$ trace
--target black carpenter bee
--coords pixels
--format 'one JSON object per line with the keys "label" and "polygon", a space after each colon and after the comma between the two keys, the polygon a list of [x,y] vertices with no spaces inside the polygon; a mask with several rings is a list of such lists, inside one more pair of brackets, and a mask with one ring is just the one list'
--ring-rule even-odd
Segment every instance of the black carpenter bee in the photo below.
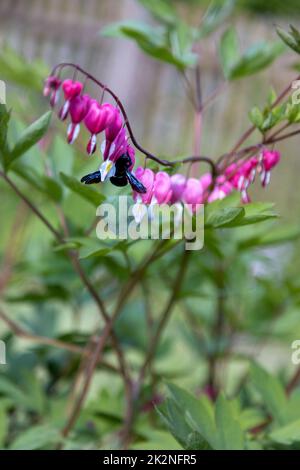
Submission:
{"label": "black carpenter bee", "polygon": [[[109,176],[110,182],[114,185],[118,187],[124,187],[129,183],[133,190],[139,193],[146,193],[146,189],[142,183],[137,179],[129,169],[132,164],[132,161],[129,155],[127,153],[120,156],[115,162],[113,167],[114,171],[112,176]],[[104,180],[101,173],[101,169],[97,171],[84,176],[80,181],[86,184],[94,184],[99,183]]]}

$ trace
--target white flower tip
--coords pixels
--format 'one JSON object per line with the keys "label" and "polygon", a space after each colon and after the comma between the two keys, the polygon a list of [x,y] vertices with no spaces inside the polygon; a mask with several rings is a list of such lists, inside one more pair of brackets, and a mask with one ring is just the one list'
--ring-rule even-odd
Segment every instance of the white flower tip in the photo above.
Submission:
{"label": "white flower tip", "polygon": [[146,215],[147,213],[147,209],[145,205],[139,202],[137,202],[132,208],[132,214],[134,218],[137,225],[140,224],[143,219]]}
{"label": "white flower tip", "polygon": [[106,179],[111,177],[114,176],[115,172],[115,163],[110,160],[105,160],[101,165],[99,171],[100,169],[101,175],[101,180],[103,183]]}

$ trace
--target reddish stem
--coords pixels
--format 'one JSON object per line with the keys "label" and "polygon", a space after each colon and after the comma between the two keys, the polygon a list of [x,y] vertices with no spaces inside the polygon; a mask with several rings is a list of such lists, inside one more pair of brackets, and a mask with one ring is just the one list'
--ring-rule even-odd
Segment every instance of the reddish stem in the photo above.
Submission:
{"label": "reddish stem", "polygon": [[212,174],[216,174],[216,168],[215,164],[212,159],[202,156],[196,155],[198,156],[188,157],[180,160],[172,161],[160,158],[149,152],[149,151],[142,147],[140,143],[136,139],[129,121],[129,119],[125,109],[121,101],[117,95],[107,86],[79,66],[72,63],[60,63],[54,67],[51,73],[53,76],[59,69],[59,74],[63,68],[67,67],[71,67],[82,73],[86,78],[92,81],[106,92],[112,96],[119,108],[124,118],[125,125],[127,129],[132,142],[135,147],[148,158],[163,166],[173,167],[180,163],[185,164],[191,162],[198,162],[202,161],[210,165]]}

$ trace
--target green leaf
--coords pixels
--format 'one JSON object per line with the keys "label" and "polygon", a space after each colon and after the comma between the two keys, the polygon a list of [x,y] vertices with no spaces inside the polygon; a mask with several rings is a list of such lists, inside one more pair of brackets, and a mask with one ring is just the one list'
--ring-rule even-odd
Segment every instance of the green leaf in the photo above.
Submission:
{"label": "green leaf", "polygon": [[186,445],[186,450],[212,450],[212,448],[209,444],[198,432],[194,431],[188,435],[188,437]]}
{"label": "green leaf", "polygon": [[7,137],[8,123],[10,118],[10,114],[7,110],[5,105],[4,104],[0,104],[0,158],[3,165],[8,158],[9,153],[9,149],[7,141]]}
{"label": "green leaf", "polygon": [[214,424],[212,407],[209,401],[204,397],[197,399],[181,388],[172,384],[167,384],[172,397],[175,401],[184,414],[185,413],[187,422],[193,430],[198,432],[211,447],[214,447],[216,429]]}
{"label": "green leaf", "polygon": [[174,54],[168,42],[168,38],[164,31],[160,28],[154,28],[140,22],[132,21],[125,22],[116,23],[107,27],[102,30],[102,35],[113,37],[128,38],[134,40],[139,47],[147,54],[158,60],[169,63],[182,70],[187,67],[191,67],[195,65],[197,60],[197,56],[190,52],[178,55]]}
{"label": "green leaf", "polygon": [[255,427],[259,426],[265,419],[265,415],[262,410],[257,409],[253,408],[249,408],[241,411],[238,417],[237,417],[242,429],[242,430],[246,431]]}
{"label": "green leaf", "polygon": [[236,32],[233,28],[229,28],[222,36],[219,49],[220,60],[225,78],[232,80],[241,78],[255,73],[263,69],[272,63],[284,50],[284,48],[281,43],[276,43],[270,44],[263,42],[254,45],[249,48],[241,55],[239,53],[239,49],[238,40]]}
{"label": "green leaf", "polygon": [[[80,259],[83,259],[106,256],[109,253],[116,255],[121,252],[127,251],[128,245],[131,243],[126,240],[110,239],[101,240],[97,239],[75,237],[71,237],[66,240],[70,246],[73,246],[73,248],[79,248],[79,255]],[[60,250],[64,248],[64,245],[58,245],[59,249]]]}
{"label": "green leaf", "polygon": [[205,210],[206,219],[205,223],[206,227],[221,228],[228,228],[237,225],[243,218],[245,214],[245,209],[242,207],[226,207],[219,209],[214,209],[214,207],[210,208],[209,205]]}
{"label": "green leaf", "polygon": [[198,35],[198,39],[200,39],[207,36],[215,30],[226,21],[227,18],[232,14],[236,1],[234,0],[226,0],[222,1],[214,1],[210,2],[209,6],[204,16],[200,26]]}
{"label": "green leaf", "polygon": [[145,353],[148,347],[147,329],[148,329],[146,320],[144,307],[142,301],[132,301],[129,305],[124,307],[122,314],[117,320],[115,324],[115,330],[117,337],[121,343],[130,347],[136,349]]}
{"label": "green leaf", "polygon": [[223,72],[226,79],[229,79],[231,76],[231,71],[233,67],[237,62],[239,58],[239,46],[237,34],[234,28],[231,27],[224,32],[221,39],[219,47],[219,52],[220,60]]}
{"label": "green leaf", "polygon": [[256,106],[255,106],[250,110],[249,115],[250,121],[260,130],[261,130],[263,125],[264,119],[263,115],[259,108]]}
{"label": "green leaf", "polygon": [[229,78],[233,80],[248,76],[262,70],[272,63],[283,51],[284,49],[280,43],[269,44],[267,43],[260,43],[250,47],[231,68],[230,74]]}
{"label": "green leaf", "polygon": [[192,49],[195,37],[194,36],[194,29],[182,21],[178,21],[176,25],[168,33],[166,37],[167,41],[166,43],[172,54],[175,57],[183,62],[183,68],[190,65],[191,66],[196,63],[197,57],[192,51]]}
{"label": "green leaf", "polygon": [[54,251],[63,251],[72,249],[76,249],[80,248],[88,243],[92,243],[92,246],[94,246],[94,239],[92,242],[89,238],[83,237],[66,237],[64,243],[55,245]]}
{"label": "green leaf", "polygon": [[278,379],[270,374],[266,371],[256,364],[252,364],[250,372],[252,381],[255,387],[260,394],[266,407],[274,418],[279,424],[285,424],[286,420],[287,401],[284,390]]}
{"label": "green leaf", "polygon": [[6,300],[12,303],[23,303],[27,302],[31,303],[38,302],[44,302],[48,300],[66,300],[70,298],[70,294],[65,288],[65,287],[61,285],[53,284],[54,285],[43,286],[44,288],[38,291],[34,290],[29,290],[23,293],[21,292],[18,294],[7,294],[5,297]]}
{"label": "green leaf", "polygon": [[279,27],[276,28],[277,33],[284,43],[290,48],[299,54],[300,54],[300,34],[297,29],[290,25],[290,31],[286,32],[283,28]]}
{"label": "green leaf", "polygon": [[285,110],[286,117],[289,123],[295,123],[300,121],[300,106],[295,104],[289,103],[287,103]]}
{"label": "green leaf", "polygon": [[295,443],[300,443],[300,419],[297,420],[292,422],[271,432],[269,436],[271,440],[279,444],[289,446]]}
{"label": "green leaf", "polygon": [[51,111],[50,110],[33,123],[23,132],[19,139],[11,150],[9,158],[9,162],[7,162],[7,166],[8,166],[27,151],[39,141],[46,133],[50,123],[51,117]]}
{"label": "green leaf", "polygon": [[217,432],[217,450],[243,450],[245,445],[243,432],[241,428],[239,423],[235,417],[230,403],[221,393],[217,400],[215,410],[215,416]]}
{"label": "green leaf", "polygon": [[247,204],[240,207],[240,196],[238,192],[234,192],[226,198],[211,203],[205,207],[205,224],[206,228],[230,228],[247,225],[258,223],[270,219],[276,218],[277,215],[274,211],[274,203],[264,203],[260,202]]}
{"label": "green leaf", "polygon": [[111,248],[99,248],[87,247],[83,247],[83,248],[79,250],[79,259],[86,259],[99,257],[106,256],[111,250]]}
{"label": "green leaf", "polygon": [[267,98],[267,102],[269,107],[273,106],[277,99],[277,95],[276,92],[273,87],[271,87],[268,94]]}
{"label": "green leaf", "polygon": [[177,22],[178,18],[174,6],[166,0],[139,0],[139,2],[153,14],[153,16],[160,20],[169,25],[173,25]]}
{"label": "green leaf", "polygon": [[29,450],[46,449],[52,446],[57,443],[61,440],[61,436],[58,430],[51,427],[47,425],[39,425],[28,429],[22,432],[14,441],[10,447],[10,450]]}
{"label": "green leaf", "polygon": [[7,432],[8,432],[8,427],[9,423],[7,414],[6,409],[6,404],[4,400],[1,400],[0,403],[0,448],[3,448]]}
{"label": "green leaf", "polygon": [[24,180],[28,182],[31,186],[47,196],[51,199],[57,202],[61,201],[63,193],[62,188],[58,182],[48,176],[42,175],[37,171],[33,168],[23,164],[19,165],[19,164],[12,166],[11,170]]}
{"label": "green leaf", "polygon": [[43,387],[40,381],[36,375],[32,372],[27,372],[24,378],[24,388],[26,388],[26,391],[30,391],[29,398],[31,405],[32,409],[33,409],[41,415],[45,414],[46,402],[46,398]]}
{"label": "green leaf", "polygon": [[268,228],[267,232],[252,236],[242,240],[239,243],[239,248],[247,248],[255,246],[267,246],[286,243],[295,240],[299,239],[300,235],[300,229],[298,225],[285,225],[283,226],[275,227],[270,230]]}
{"label": "green leaf", "polygon": [[54,177],[59,177],[60,172],[67,174],[72,174],[74,157],[74,147],[68,144],[66,140],[61,137],[62,136],[57,135],[54,139],[49,154],[49,164],[52,171]]}
{"label": "green leaf", "polygon": [[70,190],[74,192],[92,204],[97,208],[105,199],[104,195],[96,190],[81,183],[75,177],[67,175],[61,172],[60,176],[65,186],[67,186]]}
{"label": "green leaf", "polygon": [[179,443],[183,448],[187,448],[188,444],[188,437],[192,431],[188,424],[186,422],[184,414],[173,399],[167,398],[164,403],[164,404],[156,408],[159,415],[168,428],[169,431],[173,436]]}
{"label": "green leaf", "polygon": [[278,124],[280,120],[280,116],[276,115],[273,111],[271,111],[264,120],[261,127],[261,131],[264,132],[265,132],[271,129],[277,124]]}
{"label": "green leaf", "polygon": [[29,61],[24,57],[11,48],[5,45],[1,47],[0,56],[0,61],[1,79],[26,88],[26,92],[31,90],[40,93],[44,78],[48,75],[49,71],[45,63],[39,60]]}
{"label": "green leaf", "polygon": [[0,376],[0,393],[7,397],[11,398],[14,402],[20,406],[27,408],[29,407],[30,403],[30,397],[6,377],[2,376]]}
{"label": "green leaf", "polygon": [[245,214],[244,218],[240,221],[239,225],[241,226],[245,225],[249,225],[261,222],[278,217],[274,210],[274,203],[268,203],[258,202],[256,203],[249,203],[244,206]]}
{"label": "green leaf", "polygon": [[134,449],[146,451],[144,450],[181,450],[182,448],[168,432],[164,431],[151,430],[147,434],[147,440],[145,440],[131,444],[130,449]]}

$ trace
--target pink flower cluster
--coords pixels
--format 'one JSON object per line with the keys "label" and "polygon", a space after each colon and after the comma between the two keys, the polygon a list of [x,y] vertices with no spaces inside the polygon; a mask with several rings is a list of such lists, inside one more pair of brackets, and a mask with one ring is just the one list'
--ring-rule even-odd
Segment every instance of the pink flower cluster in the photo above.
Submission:
{"label": "pink flower cluster", "polygon": [[146,189],[146,193],[142,194],[133,192],[133,197],[135,202],[147,205],[162,204],[174,204],[182,202],[191,205],[192,210],[196,211],[196,205],[201,204],[205,202],[205,194],[212,180],[205,186],[205,179],[208,179],[206,174],[201,179],[191,178],[187,178],[181,174],[175,174],[171,176],[167,173],[162,171],[155,173],[150,169],[139,167],[135,170],[135,175],[139,181],[143,184]]}
{"label": "pink flower cluster", "polygon": [[147,190],[145,194],[139,194],[133,191],[133,197],[135,201],[146,205],[159,204],[174,204],[180,202],[191,205],[194,211],[197,204],[202,204],[224,198],[235,190],[241,191],[242,201],[246,203],[250,201],[248,193],[248,187],[255,180],[256,172],[260,174],[262,185],[265,186],[270,182],[270,171],[280,161],[280,152],[264,149],[259,157],[251,157],[240,165],[234,163],[228,166],[222,175],[217,176],[214,183],[211,173],[206,173],[198,179],[194,178],[187,178],[181,174],[170,175],[162,171],[155,173],[150,169],[145,169],[138,167],[135,171],[135,175]]}
{"label": "pink flower cluster", "polygon": [[59,111],[58,115],[61,120],[65,120],[69,116],[70,122],[67,132],[67,139],[69,143],[73,143],[78,136],[80,129],[80,123],[84,123],[85,126],[90,133],[90,138],[87,145],[87,152],[90,156],[96,150],[98,134],[105,131],[105,140],[101,147],[104,160],[108,159],[113,163],[124,153],[128,152],[134,161],[134,150],[128,143],[128,138],[123,123],[122,117],[118,108],[109,103],[100,103],[86,94],[83,94],[84,86],[81,82],[68,79],[61,81],[57,76],[51,76],[46,79],[44,89],[44,96],[50,96],[50,103],[53,108],[58,102],[60,89],[64,96],[64,103]]}
{"label": "pink flower cluster", "polygon": [[280,152],[275,150],[263,149],[259,156],[253,156],[243,162],[242,164],[238,163],[233,163],[226,168],[223,175],[218,177],[216,183],[216,187],[209,197],[209,201],[220,198],[219,196],[224,197],[235,189],[241,192],[241,197],[243,202],[246,203],[250,202],[248,191],[249,186],[254,182],[257,173],[260,174],[261,183],[263,187],[270,183],[271,171],[280,161]]}
{"label": "pink flower cluster", "polygon": [[[280,159],[280,152],[264,148],[258,156],[253,156],[241,162],[231,164],[219,175],[213,180],[212,175],[207,173],[200,178],[187,178],[181,174],[170,175],[162,171],[155,173],[151,170],[138,167],[133,176],[131,172],[135,163],[135,151],[128,143],[128,138],[121,114],[118,108],[109,103],[100,103],[86,94],[83,94],[84,86],[81,82],[70,79],[62,81],[56,76],[50,76],[45,80],[44,95],[50,97],[50,103],[53,108],[58,102],[60,89],[64,96],[64,102],[58,114],[61,120],[70,119],[67,134],[67,141],[73,144],[79,133],[82,121],[90,134],[86,152],[90,155],[96,151],[98,136],[101,132],[105,132],[105,139],[101,146],[104,161],[101,165],[99,171],[88,175],[81,180],[87,184],[97,183],[108,178],[117,186],[124,186],[128,181],[133,188],[133,197],[136,203],[142,203],[146,205],[184,203],[189,205],[194,212],[197,204],[201,204],[224,198],[235,190],[240,191],[243,203],[249,202],[248,188],[259,172],[262,185],[265,186],[269,183],[271,171],[278,163]],[[138,185],[139,181],[142,186]]]}

